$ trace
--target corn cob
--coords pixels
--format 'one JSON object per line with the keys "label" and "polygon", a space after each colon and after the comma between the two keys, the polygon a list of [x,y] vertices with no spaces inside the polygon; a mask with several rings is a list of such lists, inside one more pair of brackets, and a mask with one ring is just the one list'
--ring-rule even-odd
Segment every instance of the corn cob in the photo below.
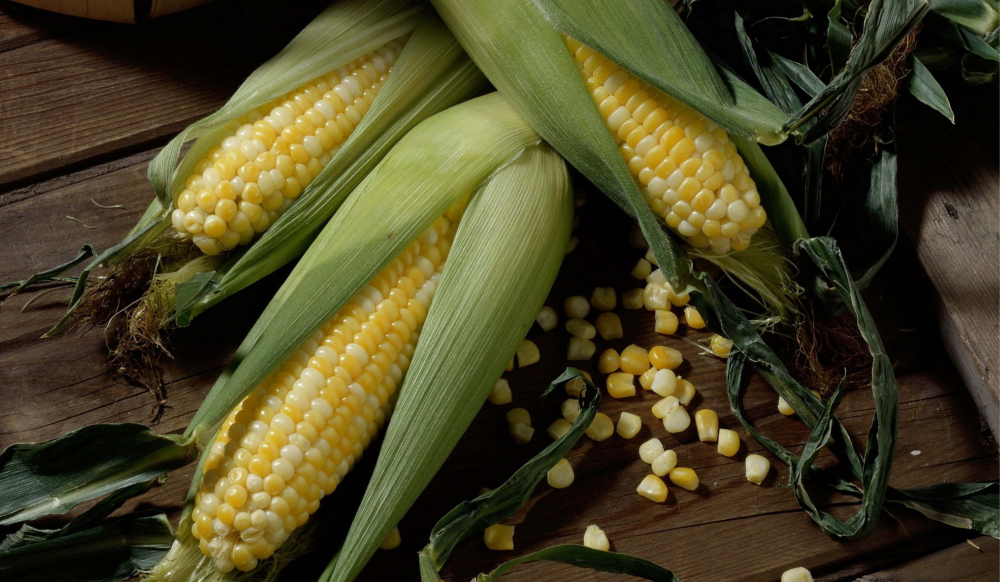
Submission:
{"label": "corn cob", "polygon": [[249,243],[278,219],[331,159],[332,155],[351,134],[371,105],[388,76],[407,39],[406,35],[334,71],[324,75],[272,102],[235,120],[185,181],[183,190],[178,194],[171,219],[174,230],[185,238],[190,238],[205,254],[214,255]]}
{"label": "corn cob", "polygon": [[218,571],[250,570],[270,555],[319,508],[320,499],[334,491],[390,416],[398,386],[406,372],[465,204],[461,200],[442,216],[283,364],[272,376],[246,397],[224,422],[207,457],[191,517],[191,531],[204,555],[211,557]]}
{"label": "corn cob", "polygon": [[567,36],[565,40],[601,114],[619,147],[619,151],[651,209],[695,247],[710,247],[717,253],[746,249],[754,233],[765,224],[767,217],[754,183],[726,130],[693,109],[635,77],[589,47]]}

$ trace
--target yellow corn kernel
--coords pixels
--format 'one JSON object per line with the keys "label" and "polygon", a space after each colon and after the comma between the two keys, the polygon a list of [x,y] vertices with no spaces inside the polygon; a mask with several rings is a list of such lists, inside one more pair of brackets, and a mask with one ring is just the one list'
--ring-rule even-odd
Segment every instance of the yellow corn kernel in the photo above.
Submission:
{"label": "yellow corn kernel", "polygon": [[572,318],[583,319],[590,313],[590,303],[585,297],[577,295],[566,298],[564,302],[564,311],[568,317]]}
{"label": "yellow corn kernel", "polygon": [[569,421],[563,418],[559,418],[549,425],[546,433],[554,440],[556,440],[568,432],[572,425]]}
{"label": "yellow corn kernel", "polygon": [[499,551],[512,550],[514,549],[513,539],[515,526],[497,524],[487,527],[484,531],[484,543],[489,550]]}
{"label": "yellow corn kernel", "polygon": [[669,473],[669,477],[671,482],[688,491],[693,491],[697,489],[699,485],[699,480],[697,474],[693,469],[682,467],[674,467]]}
{"label": "yellow corn kernel", "polygon": [[687,406],[693,399],[696,394],[695,386],[688,380],[678,377],[677,379],[675,392],[674,394],[682,405]]}
{"label": "yellow corn kernel", "polygon": [[632,277],[641,280],[645,280],[651,272],[651,264],[643,258],[640,258],[633,268],[631,272]]}
{"label": "yellow corn kernel", "polygon": [[[585,384],[583,378],[575,378],[565,384],[565,389],[568,396],[574,397],[578,397],[582,391]],[[581,371],[582,375],[588,380],[592,380],[591,375],[585,371]]]}
{"label": "yellow corn kernel", "polygon": [[653,474],[649,474],[642,480],[637,488],[637,492],[642,496],[654,502],[659,503],[665,502],[668,496],[668,491],[666,485],[661,478]]}
{"label": "yellow corn kernel", "polygon": [[696,427],[700,441],[705,442],[715,442],[718,440],[719,426],[719,421],[717,413],[713,410],[709,409],[702,409],[695,412],[695,419]]}
{"label": "yellow corn kernel", "polygon": [[651,311],[670,309],[670,298],[673,294],[671,290],[662,284],[656,283],[648,283],[643,291],[643,299],[646,310]]}
{"label": "yellow corn kernel", "polygon": [[587,436],[596,441],[603,441],[610,437],[614,432],[614,425],[612,419],[603,413],[598,412],[589,426],[586,431]]}
{"label": "yellow corn kernel", "polygon": [[656,438],[652,438],[643,443],[639,448],[640,459],[648,464],[652,464],[655,459],[665,451],[660,440]]}
{"label": "yellow corn kernel", "polygon": [[506,419],[509,425],[523,424],[529,427],[532,426],[530,414],[525,408],[513,408],[506,413]]}
{"label": "yellow corn kernel", "polygon": [[746,472],[747,480],[758,485],[763,482],[770,470],[770,463],[768,459],[758,454],[748,454],[745,460]]}
{"label": "yellow corn kernel", "polygon": [[581,411],[579,400],[574,398],[564,400],[561,406],[561,413],[564,419],[570,422],[575,422]]}
{"label": "yellow corn kernel", "polygon": [[540,361],[540,352],[537,346],[533,341],[524,339],[517,349],[516,354],[518,367],[522,368]]}
{"label": "yellow corn kernel", "polygon": [[706,325],[701,315],[695,307],[690,306],[685,308],[684,312],[686,325],[693,329],[702,329],[706,327]]}
{"label": "yellow corn kernel", "polygon": [[654,331],[661,334],[670,335],[676,333],[678,326],[678,318],[673,312],[667,309],[660,309],[655,311],[655,324]]}
{"label": "yellow corn kernel", "polygon": [[547,481],[550,487],[557,489],[562,489],[571,485],[575,477],[573,469],[570,463],[565,458],[559,460],[547,473]]}
{"label": "yellow corn kernel", "polygon": [[609,374],[606,385],[609,395],[615,398],[622,398],[635,396],[634,375],[623,372],[617,372]]}
{"label": "yellow corn kernel", "polygon": [[644,390],[651,390],[652,386],[657,370],[652,367],[639,377],[640,384]]}
{"label": "yellow corn kernel", "polygon": [[498,406],[508,404],[512,401],[512,395],[508,381],[504,379],[498,379],[490,393],[488,399],[490,403]]}
{"label": "yellow corn kernel", "polygon": [[622,293],[622,306],[626,309],[633,310],[642,308],[644,305],[644,298],[643,296],[644,290],[640,288],[633,288]]}
{"label": "yellow corn kernel", "polygon": [[806,568],[800,567],[796,567],[782,573],[781,582],[813,582],[814,580],[810,572]]}
{"label": "yellow corn kernel", "polygon": [[508,372],[513,370],[515,366],[515,359],[513,356],[505,368],[505,371],[509,371]]}
{"label": "yellow corn kernel", "polygon": [[787,416],[791,416],[795,414],[795,410],[791,407],[783,397],[779,396],[777,407],[778,411],[783,415]]}
{"label": "yellow corn kernel", "polygon": [[595,322],[595,327],[602,338],[606,341],[623,338],[623,330],[620,318],[616,313],[607,312],[599,315]]}
{"label": "yellow corn kernel", "polygon": [[526,444],[530,441],[534,433],[534,429],[526,424],[520,423],[510,425],[509,430],[510,434],[518,444]]}
{"label": "yellow corn kernel", "polygon": [[617,301],[615,290],[611,287],[596,287],[592,292],[590,299],[590,303],[593,308],[599,311],[609,311],[615,308]]}
{"label": "yellow corn kernel", "polygon": [[639,346],[632,344],[622,350],[620,358],[620,366],[623,372],[635,375],[640,375],[646,372],[650,367],[649,353],[645,349]]}
{"label": "yellow corn kernel", "polygon": [[552,330],[558,325],[558,317],[554,309],[548,306],[544,306],[536,318],[536,321],[543,330],[547,332]]}
{"label": "yellow corn kernel", "polygon": [[570,337],[567,352],[567,360],[574,361],[579,361],[590,360],[596,352],[596,347],[592,341],[576,337]]}
{"label": "yellow corn kernel", "polygon": [[610,544],[605,532],[596,525],[589,525],[585,531],[583,539],[583,545],[586,547],[602,551],[608,551],[610,548]]}
{"label": "yellow corn kernel", "polygon": [[598,371],[602,374],[611,374],[618,371],[619,367],[619,354],[613,349],[609,348],[600,354],[598,365]]}
{"label": "yellow corn kernel", "polygon": [[683,356],[678,350],[665,346],[655,346],[648,351],[648,358],[651,365],[658,370],[665,369],[673,370],[680,366],[683,361]]}
{"label": "yellow corn kernel", "polygon": [[710,341],[710,349],[713,354],[722,358],[728,358],[729,355],[733,346],[733,342],[719,335],[713,335]]}
{"label": "yellow corn kernel", "polygon": [[719,431],[717,449],[719,454],[728,457],[732,457],[739,451],[740,445],[740,440],[738,435],[735,431],[728,429],[720,429]]}
{"label": "yellow corn kernel", "polygon": [[397,548],[401,542],[401,536],[397,526],[394,526],[393,528],[380,545],[379,548],[383,550],[391,550]]}
{"label": "yellow corn kernel", "polygon": [[565,329],[569,332],[571,336],[586,340],[592,340],[596,335],[596,329],[592,324],[582,319],[574,318],[568,320],[565,325]]}
{"label": "yellow corn kernel", "polygon": [[616,433],[623,438],[630,439],[636,436],[642,427],[641,417],[628,412],[622,412],[616,427]]}

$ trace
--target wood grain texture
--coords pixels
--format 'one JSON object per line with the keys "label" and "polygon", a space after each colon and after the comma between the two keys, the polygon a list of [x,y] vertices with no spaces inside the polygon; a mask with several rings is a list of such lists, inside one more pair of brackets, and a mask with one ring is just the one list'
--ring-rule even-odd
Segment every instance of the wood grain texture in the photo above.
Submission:
{"label": "wood grain texture", "polygon": [[957,126],[915,103],[909,103],[899,115],[909,121],[900,127],[900,218],[902,229],[913,246],[936,292],[935,310],[947,350],[979,406],[995,437],[1000,436],[1000,252],[1000,230],[996,227],[1000,209],[1000,170],[997,163],[1000,152],[997,136],[998,117],[996,107],[981,107],[982,103],[997,103],[996,87],[971,89],[955,85],[949,93],[954,96],[960,91],[972,94],[975,98],[958,99],[956,103]]}
{"label": "wood grain texture", "polygon": [[[243,75],[290,36],[305,16],[277,1],[261,3],[251,18],[236,0],[223,1],[135,29],[45,15],[25,8],[0,5],[0,124],[7,123],[7,97],[16,97],[17,116],[11,123],[21,151],[9,150],[10,139],[0,143],[0,236],[7,250],[0,264],[0,281],[22,278],[71,257],[84,242],[102,249],[120,240],[154,195],[144,176],[148,162],[173,131],[221,103]],[[734,460],[718,456],[713,445],[698,442],[693,432],[668,436],[648,410],[655,399],[649,392],[624,400],[605,399],[602,409],[616,421],[623,410],[640,414],[646,427],[629,442],[616,436],[598,444],[585,437],[569,455],[577,481],[567,490],[553,491],[543,484],[518,517],[514,553],[487,552],[478,536],[461,544],[442,574],[446,581],[466,580],[514,556],[554,544],[579,542],[586,526],[595,522],[606,530],[614,548],[673,568],[684,582],[732,580],[775,581],[786,568],[805,565],[822,582],[864,579],[870,582],[985,580],[999,577],[997,542],[934,523],[904,508],[890,508],[871,539],[839,542],[823,534],[798,507],[790,491],[780,487],[789,473],[778,465],[761,488],[745,481],[742,460],[760,447],[743,433],[725,404],[723,361],[699,353],[707,334],[685,330],[677,338],[653,334],[651,313],[620,310],[627,339],[598,343],[598,348],[665,344],[683,351],[686,361],[678,371],[699,388],[691,409],[715,408],[724,427],[737,429],[745,445]],[[900,431],[892,485],[906,487],[940,482],[995,479],[999,471],[996,445],[980,431],[977,411],[955,370],[943,356],[936,323],[925,315],[925,283],[905,242],[866,295],[900,375]],[[102,330],[82,328],[45,341],[37,339],[63,312],[67,288],[13,296],[0,304],[0,449],[15,442],[45,440],[94,422],[148,422],[153,399],[142,389],[118,381],[104,363],[107,346]],[[561,329],[550,333],[530,332],[543,353],[540,363],[508,373],[515,401],[508,407],[485,406],[436,478],[401,523],[402,547],[378,554],[359,579],[366,582],[416,579],[416,554],[439,517],[483,486],[495,487],[548,442],[544,428],[557,417],[560,398],[537,399],[549,380],[562,371],[568,334]],[[286,273],[279,272],[201,316],[194,325],[171,335],[172,358],[162,364],[170,405],[155,430],[181,431]],[[564,264],[549,303],[558,306],[567,295],[588,293],[596,286],[614,286],[619,292],[638,285],[627,273],[640,253],[625,244],[630,223],[604,199],[590,192],[577,233],[583,242]],[[314,581],[346,534],[377,457],[377,441],[336,493],[325,500],[315,520],[322,524],[315,551],[292,564],[280,578],[286,581]],[[671,487],[671,500],[659,506],[637,496],[634,489],[649,468],[638,459],[637,445],[654,434],[677,452],[682,464],[697,469],[703,485],[694,493]],[[756,427],[796,452],[809,434],[801,422],[776,414],[774,393],[755,377],[743,403]],[[192,472],[189,467],[176,471],[164,485],[128,503],[121,511],[158,508],[176,522]],[[860,444],[873,414],[871,395],[859,390],[848,394],[837,414]],[[522,567],[503,579],[512,581],[620,579],[567,567],[540,564]],[[530,409],[537,432],[533,442],[518,448],[509,436],[503,414],[513,405]],[[240,27],[216,25],[223,18],[267,26],[270,36],[248,44]],[[83,123],[90,135],[24,140],[23,136]],[[858,509],[852,499],[820,497],[825,507],[844,519]],[[130,78],[143,89],[118,95],[100,92]],[[182,34],[186,51],[170,51],[162,38]],[[239,60],[219,46],[239,46],[245,59]],[[834,459],[824,453],[818,463],[831,467]],[[82,102],[98,109],[88,118]],[[983,554],[966,544],[973,537]]]}

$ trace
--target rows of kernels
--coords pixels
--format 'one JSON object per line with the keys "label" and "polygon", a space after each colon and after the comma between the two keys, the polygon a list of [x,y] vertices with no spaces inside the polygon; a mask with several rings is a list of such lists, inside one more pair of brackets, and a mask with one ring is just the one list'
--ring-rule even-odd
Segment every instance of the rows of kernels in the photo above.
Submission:
{"label": "rows of kernels", "polygon": [[295,352],[275,373],[244,400],[212,446],[192,516],[192,532],[221,571],[252,569],[260,559],[268,558],[285,539],[318,509],[320,498],[331,493],[357,461],[390,414],[397,386],[406,370],[450,247],[453,225],[442,217],[370,283],[366,288]]}
{"label": "rows of kernels", "polygon": [[197,164],[176,200],[176,207],[171,216],[174,229],[183,235],[193,237],[193,241],[205,254],[215,254],[249,243],[278,219],[330,160],[335,151],[352,133],[384,84],[406,39],[398,39],[236,120],[214,148]]}
{"label": "rows of kernels", "polygon": [[766,223],[766,213],[760,205],[760,197],[743,161],[725,130],[689,107],[636,78],[587,46],[567,37],[566,42],[575,58],[596,105],[611,132],[630,171],[639,183],[648,204],[672,228],[697,247],[709,247],[719,253],[747,248],[752,235]]}

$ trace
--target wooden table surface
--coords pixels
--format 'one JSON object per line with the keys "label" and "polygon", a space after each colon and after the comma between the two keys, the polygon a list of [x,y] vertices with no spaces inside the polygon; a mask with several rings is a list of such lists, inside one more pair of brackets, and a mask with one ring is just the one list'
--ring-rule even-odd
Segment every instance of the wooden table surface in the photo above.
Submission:
{"label": "wooden table surface", "polygon": [[[264,0],[252,12],[235,0],[224,0],[201,9],[151,22],[139,28],[64,18],[0,1],[0,238],[5,244],[0,281],[19,279],[70,257],[85,242],[103,249],[116,242],[138,218],[153,194],[145,178],[147,163],[176,131],[218,107],[254,66],[279,49],[324,3],[311,1],[291,11],[287,2]],[[700,354],[695,343],[708,335],[688,330],[673,338],[653,334],[651,313],[621,312],[627,338],[606,344],[619,349],[631,341],[647,346],[665,343],[682,351],[687,361],[679,371],[699,388],[694,407],[718,410],[722,426],[740,431],[745,446],[736,459],[723,458],[692,434],[667,435],[649,412],[651,392],[626,400],[605,399],[603,410],[615,419],[625,409],[641,415],[647,425],[636,439],[583,440],[569,455],[577,480],[568,490],[554,491],[543,484],[526,510],[518,514],[514,553],[487,552],[479,539],[464,541],[442,573],[445,580],[466,580],[508,558],[554,544],[579,542],[588,523],[600,524],[616,550],[647,558],[672,569],[685,582],[732,580],[776,581],[787,567],[806,566],[819,581],[945,581],[998,579],[998,541],[943,526],[904,509],[890,507],[872,538],[850,542],[835,541],[815,527],[782,484],[788,472],[779,462],[762,488],[746,482],[742,457],[761,448],[744,434],[725,404],[723,362]],[[931,296],[913,250],[904,241],[868,296],[899,373],[900,431],[891,484],[900,487],[997,478],[997,450],[939,340],[935,322],[919,308]],[[37,339],[61,315],[68,289],[18,295],[0,304],[0,446],[49,439],[87,424],[101,422],[148,422],[153,399],[141,388],[116,380],[105,365],[106,343],[100,329],[78,329],[47,340]],[[529,445],[517,448],[505,431],[504,409],[486,405],[437,478],[401,523],[402,548],[378,554],[360,578],[365,581],[416,579],[416,555],[437,518],[483,486],[494,487],[548,442],[543,428],[558,416],[558,400],[537,401],[541,388],[564,368],[565,333],[543,334],[537,329],[530,335],[541,346],[542,362],[508,374],[517,405],[529,407],[539,433]],[[279,272],[172,335],[172,358],[162,366],[170,403],[156,430],[181,431],[286,272]],[[627,246],[628,221],[604,200],[594,195],[580,211],[580,246],[566,261],[549,303],[559,305],[565,296],[612,284],[620,292],[635,285],[627,273],[639,252]],[[313,581],[345,533],[375,460],[375,447],[321,510],[325,533],[316,551],[290,566],[283,579]],[[669,502],[659,506],[637,496],[634,488],[649,469],[636,455],[639,443],[655,435],[677,451],[681,464],[696,469],[703,485],[693,493],[672,486]],[[795,451],[809,434],[802,423],[776,413],[774,393],[757,378],[747,393],[746,410],[759,429]],[[192,471],[179,469],[164,485],[125,507],[160,508],[175,520]],[[864,439],[872,412],[871,394],[857,390],[847,395],[838,415],[856,439]],[[613,576],[533,564],[508,575],[509,580],[611,580]],[[826,504],[842,519],[858,510],[852,500],[833,498]],[[935,169],[910,162],[904,151],[900,171],[915,177]],[[975,130],[967,118],[954,131]],[[914,142],[909,147],[930,148],[933,144]]]}

